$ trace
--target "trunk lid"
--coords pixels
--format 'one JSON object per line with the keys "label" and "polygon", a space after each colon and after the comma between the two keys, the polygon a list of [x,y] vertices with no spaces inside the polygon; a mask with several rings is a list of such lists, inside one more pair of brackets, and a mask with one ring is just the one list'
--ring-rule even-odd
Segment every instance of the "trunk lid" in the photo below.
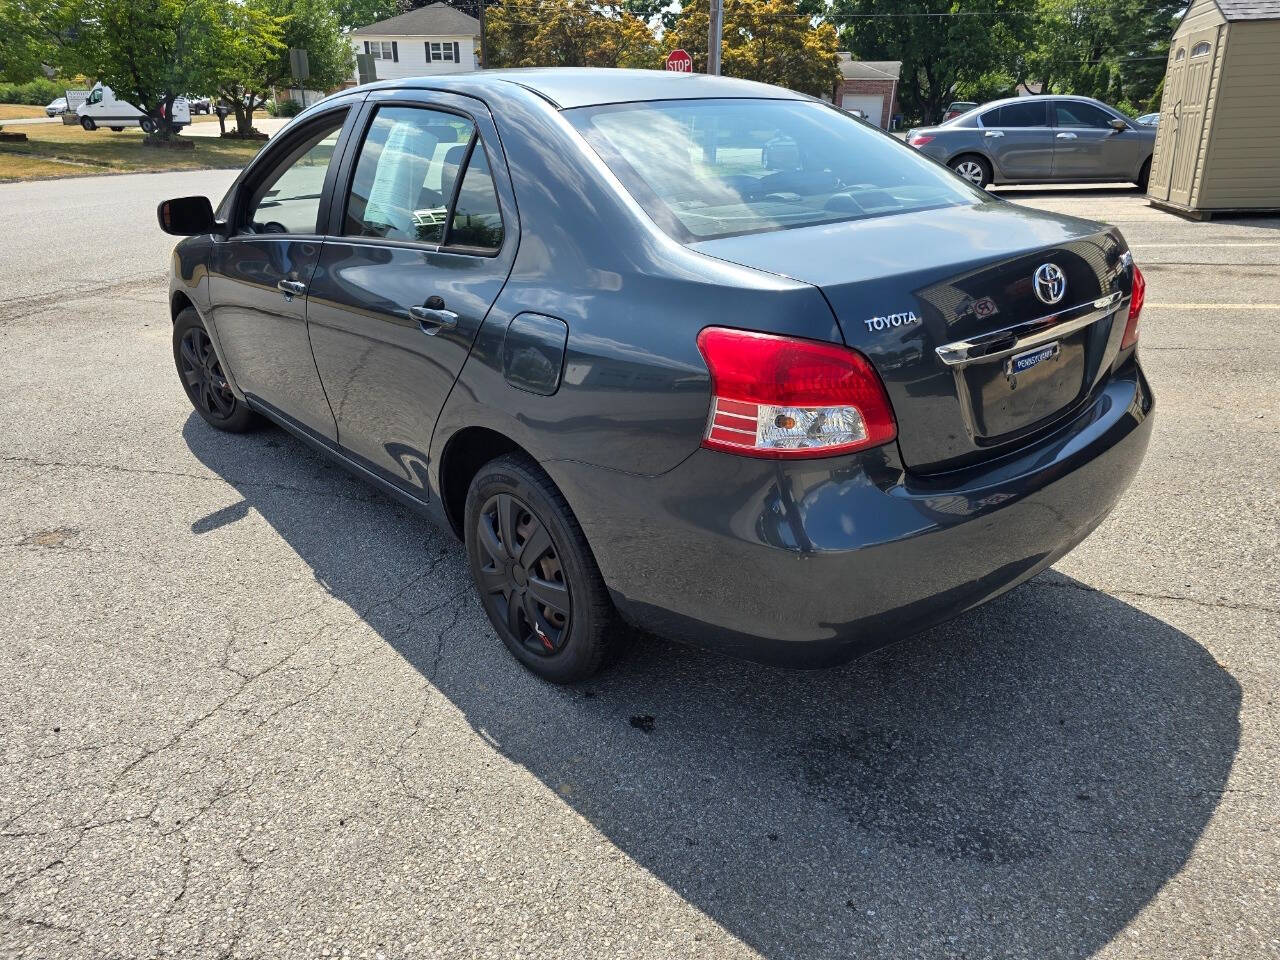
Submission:
{"label": "trunk lid", "polygon": [[[1119,349],[1132,277],[1126,246],[1116,229],[994,200],[977,204],[698,242],[691,247],[705,254],[819,286],[834,311],[845,341],[869,357],[885,383],[899,426],[899,443],[905,463],[913,472],[930,473],[958,468],[1002,453],[1070,415],[1106,375]],[[1046,264],[1057,265],[1045,278],[1065,286],[1056,304],[1037,297],[1035,272]]]}

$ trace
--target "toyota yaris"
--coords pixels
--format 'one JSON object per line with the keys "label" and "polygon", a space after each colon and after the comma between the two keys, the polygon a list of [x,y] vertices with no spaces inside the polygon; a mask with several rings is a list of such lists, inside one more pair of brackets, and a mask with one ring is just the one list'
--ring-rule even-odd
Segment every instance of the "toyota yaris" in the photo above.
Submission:
{"label": "toyota yaris", "polygon": [[972,608],[1038,573],[1086,537],[1115,505],[1138,468],[1151,433],[1153,401],[1135,352],[1145,283],[1117,229],[998,201],[907,146],[828,105],[782,89],[735,80],[644,71],[495,71],[380,83],[340,93],[302,112],[241,174],[215,212],[204,197],[161,203],[161,227],[186,238],[174,249],[170,300],[177,371],[196,412],[217,429],[241,432],[266,417],[462,537],[480,600],[501,640],[525,666],[551,681],[579,680],[601,666],[624,620],[648,631],[757,659],[799,665],[833,664]]}

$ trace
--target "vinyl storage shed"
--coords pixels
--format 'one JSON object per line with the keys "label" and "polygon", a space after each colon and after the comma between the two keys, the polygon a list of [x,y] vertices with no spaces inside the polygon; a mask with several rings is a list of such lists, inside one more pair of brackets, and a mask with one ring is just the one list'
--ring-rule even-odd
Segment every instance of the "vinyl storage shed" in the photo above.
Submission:
{"label": "vinyl storage shed", "polygon": [[1163,90],[1158,130],[1148,188],[1148,198],[1155,205],[1198,218],[1231,211],[1280,210],[1280,0],[1192,0],[1173,36]]}

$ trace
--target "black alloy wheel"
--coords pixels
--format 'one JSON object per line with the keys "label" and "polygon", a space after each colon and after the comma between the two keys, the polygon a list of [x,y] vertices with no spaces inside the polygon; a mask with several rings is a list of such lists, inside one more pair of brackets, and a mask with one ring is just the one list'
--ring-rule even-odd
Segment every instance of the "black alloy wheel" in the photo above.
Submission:
{"label": "black alloy wheel", "polygon": [[550,477],[531,458],[515,453],[498,457],[480,467],[469,484],[463,520],[469,566],[486,614],[499,638],[515,658],[536,675],[555,684],[581,681],[598,671],[619,644],[619,626],[613,604],[591,550],[571,508]]}
{"label": "black alloy wheel", "polygon": [[573,604],[558,553],[546,526],[523,501],[508,493],[500,493],[489,498],[480,511],[477,538],[483,554],[478,576],[478,585],[492,617],[504,624],[513,639],[535,656],[552,657],[563,649],[572,623]]}
{"label": "black alloy wheel", "polygon": [[237,402],[222,371],[210,339],[203,328],[195,327],[188,330],[181,339],[180,354],[181,373],[190,398],[199,411],[212,418],[225,420],[233,414]]}
{"label": "black alloy wheel", "polygon": [[232,391],[207,331],[194,309],[188,308],[180,314],[175,322],[173,336],[174,358],[183,387],[196,412],[215,428],[231,432],[243,432],[256,424],[257,416],[239,400]]}

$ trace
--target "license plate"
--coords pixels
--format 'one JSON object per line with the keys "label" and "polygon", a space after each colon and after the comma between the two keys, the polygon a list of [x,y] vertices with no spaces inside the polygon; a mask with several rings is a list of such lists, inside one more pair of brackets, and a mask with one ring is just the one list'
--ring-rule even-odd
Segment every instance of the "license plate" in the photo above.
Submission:
{"label": "license plate", "polygon": [[1005,365],[1005,375],[1011,378],[1027,371],[1044,361],[1057,357],[1060,351],[1060,343],[1056,341],[1051,343],[1042,345],[1008,358]]}

